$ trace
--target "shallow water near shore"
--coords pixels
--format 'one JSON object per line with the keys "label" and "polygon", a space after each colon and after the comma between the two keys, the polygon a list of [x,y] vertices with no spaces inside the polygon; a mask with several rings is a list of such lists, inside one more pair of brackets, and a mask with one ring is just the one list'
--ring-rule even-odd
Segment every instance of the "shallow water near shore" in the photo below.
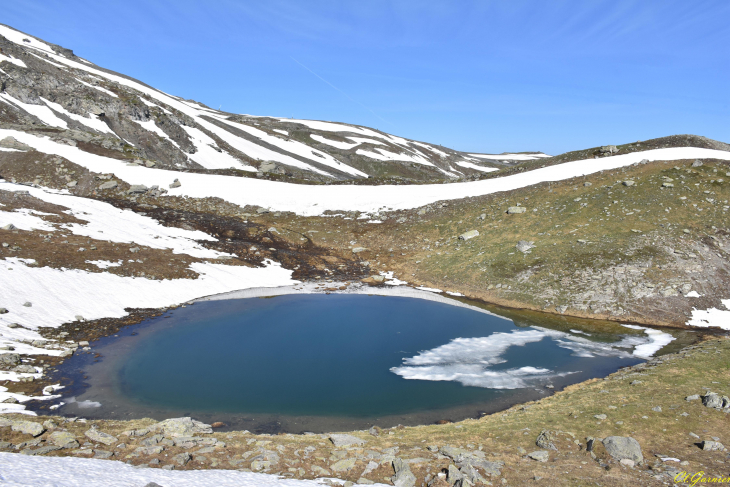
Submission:
{"label": "shallow water near shore", "polygon": [[603,322],[595,331],[570,327],[571,322],[535,315],[528,322],[506,318],[479,309],[404,297],[337,294],[307,294],[258,298],[205,301],[171,311],[93,343],[92,351],[78,353],[61,366],[57,375],[72,384],[62,391],[65,404],[54,413],[92,418],[124,419],[190,416],[207,422],[222,421],[232,429],[246,429],[256,432],[314,432],[433,423],[440,420],[458,420],[504,409],[512,404],[537,399],[573,383],[604,375],[646,359],[635,354],[656,351],[672,337],[664,333],[647,336],[646,331]]}

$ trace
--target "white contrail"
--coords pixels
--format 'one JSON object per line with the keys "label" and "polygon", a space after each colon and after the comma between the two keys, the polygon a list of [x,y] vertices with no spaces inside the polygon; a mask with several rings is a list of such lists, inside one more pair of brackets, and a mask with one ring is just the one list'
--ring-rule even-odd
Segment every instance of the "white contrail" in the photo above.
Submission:
{"label": "white contrail", "polygon": [[328,81],[300,62],[294,58],[290,56],[291,59],[298,64],[318,78],[342,94],[350,100],[356,103],[364,108],[370,112],[376,117],[382,121],[391,125],[393,124],[384,119],[375,113],[373,110],[356,100],[351,97],[346,93]]}

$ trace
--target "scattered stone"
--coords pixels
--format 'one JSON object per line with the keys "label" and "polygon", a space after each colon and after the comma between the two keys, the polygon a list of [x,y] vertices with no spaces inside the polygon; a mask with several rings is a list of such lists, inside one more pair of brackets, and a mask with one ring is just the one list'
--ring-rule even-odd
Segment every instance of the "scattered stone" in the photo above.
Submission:
{"label": "scattered stone", "polygon": [[172,458],[173,461],[182,466],[186,465],[192,458],[191,454],[187,452],[183,452],[175,455]]}
{"label": "scattered stone", "polygon": [[707,392],[705,395],[701,396],[702,402],[703,405],[709,408],[721,409],[726,408],[730,405],[730,399],[726,396],[720,396],[716,393],[712,392]]}
{"label": "scattered stone", "polygon": [[400,458],[396,458],[393,462],[393,466],[395,473],[391,480],[396,487],[415,487],[416,477],[411,471],[408,463]]}
{"label": "scattered stone", "polygon": [[5,353],[0,355],[0,365],[5,366],[15,366],[20,364],[21,360],[20,355],[15,353]]}
{"label": "scattered stone", "polygon": [[351,470],[355,466],[356,460],[355,458],[350,458],[348,459],[344,459],[337,462],[333,464],[330,468],[335,472],[343,472]]}
{"label": "scattered stone", "polygon": [[368,431],[368,432],[371,436],[378,437],[380,434],[380,428],[376,426],[372,426]]}
{"label": "scattered stone", "polygon": [[514,206],[516,207],[509,207],[507,211],[507,214],[519,214],[527,212],[525,207],[518,206]]}
{"label": "scattered stone", "polygon": [[622,184],[627,187],[630,187],[635,185],[635,182],[631,180],[625,180],[627,181],[623,181]]}
{"label": "scattered stone", "polygon": [[323,476],[330,476],[331,472],[319,466],[315,465],[311,467],[312,472],[316,475]]}
{"label": "scattered stone", "polygon": [[9,312],[8,309],[4,308],[0,308],[0,314],[7,314]]}
{"label": "scattered stone", "polygon": [[702,450],[707,451],[724,451],[726,450],[723,444],[717,441],[708,441],[706,440],[701,442],[701,446]]}
{"label": "scattered stone", "polygon": [[536,441],[536,445],[540,448],[547,450],[553,450],[557,451],[557,448],[554,443],[554,433],[548,430],[543,430],[538,436]]}
{"label": "scattered stone", "polygon": [[367,248],[361,247],[354,247],[352,250],[353,253],[358,253],[363,252],[367,250]]}
{"label": "scattered stone", "polygon": [[20,452],[21,454],[34,456],[39,455],[43,455],[53,451],[60,450],[61,448],[57,446],[51,445],[46,446],[35,449],[25,449]]}
{"label": "scattered stone", "polygon": [[607,415],[605,414],[597,414],[599,415],[594,415],[594,419],[595,418],[599,420],[605,420],[607,419]]}
{"label": "scattered stone", "polygon": [[9,419],[5,418],[0,418],[0,427],[6,426],[10,426],[13,431],[31,435],[34,437],[41,436],[46,430],[41,424],[30,421]]}
{"label": "scattered stone", "polygon": [[107,445],[111,445],[118,442],[117,438],[109,434],[99,431],[94,428],[88,430],[83,434],[94,442],[102,443]]}
{"label": "scattered stone", "polygon": [[100,190],[104,190],[115,189],[118,185],[119,184],[115,181],[107,181],[99,186],[98,189]]}
{"label": "scattered stone", "polygon": [[193,436],[197,434],[208,434],[212,433],[212,427],[204,423],[194,420],[189,417],[184,417],[180,418],[174,418],[165,420],[154,425],[147,429],[151,432],[160,432],[164,435],[169,437],[188,436]]}
{"label": "scattered stone", "polygon": [[79,448],[79,443],[74,435],[68,432],[64,431],[55,431],[50,435],[49,440],[54,445],[64,449],[71,448]]}
{"label": "scattered stone", "polygon": [[638,380],[633,380],[635,381],[630,382],[630,385],[637,385],[642,384],[642,381]]}
{"label": "scattered stone", "polygon": [[101,450],[94,450],[94,457],[92,458],[101,459],[107,459],[111,458],[114,454],[115,453],[111,451]]}
{"label": "scattered stone", "polygon": [[700,398],[699,394],[695,394],[686,397],[685,400],[689,402],[690,401],[699,400]]}
{"label": "scattered stone", "polygon": [[657,412],[662,412],[662,408],[659,406],[657,406],[652,408],[652,411]]}
{"label": "scattered stone", "polygon": [[181,185],[180,181],[176,178],[169,186],[169,188],[173,189],[176,188],[181,187]]}
{"label": "scattered stone", "polygon": [[526,253],[530,251],[531,249],[535,247],[534,242],[532,241],[520,240],[516,245],[517,250],[521,252]]}
{"label": "scattered stone", "polygon": [[357,445],[365,445],[366,441],[351,435],[345,434],[333,434],[328,437],[336,447],[348,446]]}
{"label": "scattered stone", "polygon": [[[11,223],[6,225],[1,228],[3,230],[14,230],[18,228],[13,224]],[[7,247],[7,245],[3,245],[6,247]]]}
{"label": "scattered stone", "polygon": [[530,458],[537,461],[542,462],[547,462],[549,459],[549,452],[545,450],[541,450],[533,452],[532,452],[527,455]]}
{"label": "scattered stone", "polygon": [[147,192],[149,188],[144,185],[131,185],[129,190],[126,192],[129,194],[143,194]]}
{"label": "scattered stone", "polygon": [[609,454],[615,459],[619,461],[623,459],[629,459],[635,462],[635,464],[641,464],[643,461],[643,457],[640,445],[638,441],[631,437],[611,436],[603,439],[603,444]]}
{"label": "scattered stone", "polygon": [[459,240],[461,240],[465,241],[475,237],[479,236],[479,232],[476,230],[470,230],[458,236]]}

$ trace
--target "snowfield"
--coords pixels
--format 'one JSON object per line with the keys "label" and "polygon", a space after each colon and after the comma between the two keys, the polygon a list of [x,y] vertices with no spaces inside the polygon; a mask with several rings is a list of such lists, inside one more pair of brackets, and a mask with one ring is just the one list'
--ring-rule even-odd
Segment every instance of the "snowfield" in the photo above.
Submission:
{"label": "snowfield", "polygon": [[[226,470],[208,470],[172,471],[148,468],[136,468],[118,461],[98,460],[81,458],[28,456],[10,453],[0,453],[0,484],[10,487],[143,487],[152,481],[164,487],[320,487],[328,484],[318,481],[283,479],[274,475]],[[381,487],[385,484],[372,484]]]}
{"label": "snowfield", "polygon": [[579,160],[498,178],[472,182],[402,186],[306,185],[211,174],[184,173],[141,166],[128,166],[121,161],[85,152],[77,148],[15,130],[0,129],[0,139],[10,136],[44,153],[58,155],[97,173],[110,173],[130,184],[157,185],[165,188],[177,178],[181,183],[181,187],[170,189],[168,194],[198,198],[218,197],[239,206],[256,205],[278,211],[289,211],[305,216],[317,216],[329,210],[372,212],[413,209],[442,200],[452,200],[491,194],[518,189],[549,181],[559,181],[632,165],[643,161],[669,161],[683,159],[711,159],[730,160],[730,152],[718,150],[691,147],[656,149],[596,159]]}

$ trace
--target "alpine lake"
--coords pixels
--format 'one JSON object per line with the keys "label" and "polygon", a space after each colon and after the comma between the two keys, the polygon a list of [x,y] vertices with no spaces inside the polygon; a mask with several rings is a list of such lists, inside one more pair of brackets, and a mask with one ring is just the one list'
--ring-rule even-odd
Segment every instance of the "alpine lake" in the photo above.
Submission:
{"label": "alpine lake", "polygon": [[507,310],[462,299],[433,301],[408,297],[359,294],[288,294],[273,297],[200,301],[125,328],[67,359],[54,375],[66,387],[60,391],[64,404],[58,410],[35,409],[40,412],[99,419],[165,418],[187,416],[209,423],[221,421],[228,429],[267,433],[325,432],[455,421],[499,411],[518,403],[539,399],[571,384],[603,376],[646,360],[647,356],[675,351],[693,341],[693,333],[681,330],[649,330],[602,321],[584,320],[534,312]]}

